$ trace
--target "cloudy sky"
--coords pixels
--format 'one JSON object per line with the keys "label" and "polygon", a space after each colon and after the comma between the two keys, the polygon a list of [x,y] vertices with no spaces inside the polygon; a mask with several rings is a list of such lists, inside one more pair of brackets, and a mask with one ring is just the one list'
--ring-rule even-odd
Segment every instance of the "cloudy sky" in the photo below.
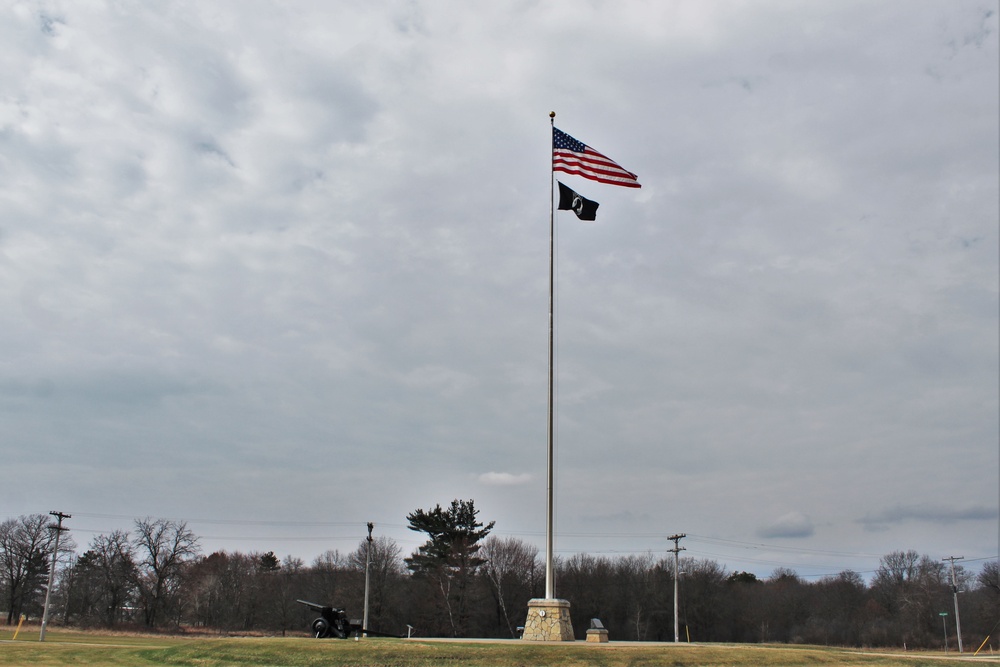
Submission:
{"label": "cloudy sky", "polygon": [[409,554],[422,540],[405,528],[407,512],[470,497],[497,533],[544,545],[551,111],[557,126],[639,174],[638,191],[561,175],[560,180],[601,205],[595,223],[557,213],[556,552],[666,556],[672,533],[685,533],[685,554],[764,575],[781,566],[812,578],[849,569],[870,573],[887,552],[911,549],[936,558],[962,554],[974,570],[998,552],[998,199],[998,6],[994,1],[644,1],[132,2],[3,0],[0,17],[0,518],[65,511],[78,546],[144,516],[186,520],[206,550],[268,551],[310,560],[327,549],[352,551],[371,520]]}

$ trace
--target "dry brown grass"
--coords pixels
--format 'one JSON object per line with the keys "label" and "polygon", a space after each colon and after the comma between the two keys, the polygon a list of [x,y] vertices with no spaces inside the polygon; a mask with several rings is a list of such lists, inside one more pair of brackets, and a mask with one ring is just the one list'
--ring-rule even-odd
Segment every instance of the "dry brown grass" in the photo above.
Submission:
{"label": "dry brown grass", "polygon": [[[444,641],[413,639],[317,640],[304,637],[223,637],[203,634],[179,636],[146,634],[138,632],[113,632],[48,630],[46,643],[38,643],[38,627],[23,627],[16,642],[9,639],[13,632],[0,633],[0,665],[50,667],[76,666],[105,667],[156,665],[278,667],[428,667],[442,665],[469,667],[590,667],[650,667],[654,666],[699,667],[761,666],[914,667],[924,665],[941,665],[945,661],[972,661],[970,654],[917,653],[865,652],[821,647],[711,644],[665,644],[618,642],[598,645],[581,642],[548,644],[511,641]],[[1000,660],[983,657],[978,661],[1000,664]]]}

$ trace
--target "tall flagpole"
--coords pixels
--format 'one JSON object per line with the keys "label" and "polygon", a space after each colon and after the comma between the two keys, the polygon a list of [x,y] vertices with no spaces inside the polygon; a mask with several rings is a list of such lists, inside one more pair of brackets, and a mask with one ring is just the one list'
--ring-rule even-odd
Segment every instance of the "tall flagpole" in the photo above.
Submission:
{"label": "tall flagpole", "polygon": [[[550,174],[550,233],[549,278],[548,402],[547,415],[547,478],[545,598],[534,598],[529,601],[522,639],[530,641],[574,641],[569,601],[556,599],[555,592],[553,558],[554,511],[553,507],[554,489],[554,313],[555,280],[554,197],[555,190],[554,168]],[[555,166],[554,144],[555,134],[554,122],[555,112],[550,112],[550,119],[552,127],[550,145],[552,167]]]}
{"label": "tall flagpole", "polygon": [[[547,437],[547,508],[546,531],[546,571],[545,598],[551,600],[555,598],[553,570],[553,534],[554,462],[554,442],[553,438],[554,408],[554,239],[554,169],[550,169],[550,243],[549,298],[548,382]],[[551,147],[554,142],[554,123],[555,111],[550,113],[550,120],[552,139],[550,143],[550,159],[554,161],[554,155]]]}
{"label": "tall flagpole", "polygon": [[[574,641],[574,636],[570,615],[570,601],[555,598],[554,569],[554,382],[555,377],[554,360],[555,238],[555,209],[556,131],[554,125],[555,111],[549,113],[551,127],[550,150],[550,220],[549,287],[548,390],[547,423],[547,478],[545,599],[533,598],[529,602],[522,639],[536,641]],[[559,169],[568,173],[581,175],[592,180],[628,187],[640,187],[635,175],[623,169],[608,158],[569,136],[560,133]],[[583,167],[596,164],[601,166],[600,172],[586,171]],[[593,219],[592,215],[584,215],[578,211],[577,215],[582,219]],[[600,641],[607,641],[605,633]],[[591,202],[594,209],[597,202]],[[563,161],[564,153],[568,161]]]}

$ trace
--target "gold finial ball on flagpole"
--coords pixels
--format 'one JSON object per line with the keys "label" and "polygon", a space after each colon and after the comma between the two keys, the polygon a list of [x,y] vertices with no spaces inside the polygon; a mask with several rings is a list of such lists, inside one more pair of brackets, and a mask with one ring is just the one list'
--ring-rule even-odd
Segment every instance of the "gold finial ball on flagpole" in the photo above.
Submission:
{"label": "gold finial ball on flagpole", "polygon": [[556,116],[556,112],[553,111],[549,113],[550,117],[550,118],[554,118]]}

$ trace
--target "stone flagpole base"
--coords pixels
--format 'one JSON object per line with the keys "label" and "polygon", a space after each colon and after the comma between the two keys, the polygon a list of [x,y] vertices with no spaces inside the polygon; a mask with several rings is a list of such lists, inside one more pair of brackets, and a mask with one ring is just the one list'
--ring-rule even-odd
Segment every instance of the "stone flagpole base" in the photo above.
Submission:
{"label": "stone flagpole base", "polygon": [[567,600],[553,599],[531,599],[528,604],[528,611],[522,639],[529,641],[575,641],[570,617],[570,604]]}

